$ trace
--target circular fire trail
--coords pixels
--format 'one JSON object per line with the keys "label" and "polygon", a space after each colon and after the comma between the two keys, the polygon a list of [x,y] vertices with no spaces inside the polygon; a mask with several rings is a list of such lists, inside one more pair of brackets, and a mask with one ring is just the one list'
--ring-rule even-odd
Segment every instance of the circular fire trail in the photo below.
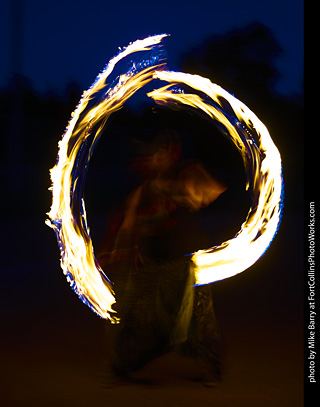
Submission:
{"label": "circular fire trail", "polygon": [[[247,176],[247,186],[252,192],[252,205],[240,230],[235,236],[220,245],[195,252],[191,257],[197,285],[206,284],[233,276],[245,270],[255,263],[266,251],[278,229],[281,218],[283,188],[281,158],[265,126],[248,107],[223,89],[206,78],[186,73],[167,71],[162,56],[161,40],[167,35],[163,34],[136,41],[123,50],[113,58],[98,76],[90,89],[84,92],[78,105],[72,115],[64,135],[59,144],[59,151],[56,165],[51,169],[52,191],[52,205],[46,222],[56,233],[61,255],[61,266],[71,286],[83,302],[101,317],[115,323],[119,321],[111,306],[116,302],[112,284],[96,260],[87,222],[83,193],[88,164],[106,123],[114,112],[118,111],[134,93],[152,81],[163,81],[166,85],[146,94],[157,103],[170,107],[189,108],[204,112],[214,124],[219,124],[225,134],[235,145],[242,156]],[[129,68],[112,79],[119,66],[119,62],[130,58]]]}

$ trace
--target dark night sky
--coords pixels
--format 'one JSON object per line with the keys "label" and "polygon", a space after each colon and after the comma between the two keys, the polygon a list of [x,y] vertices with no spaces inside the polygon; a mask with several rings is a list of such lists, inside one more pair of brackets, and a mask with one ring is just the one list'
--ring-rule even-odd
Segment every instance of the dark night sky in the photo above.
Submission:
{"label": "dark night sky", "polygon": [[[4,181],[2,205],[2,258],[0,264],[0,282],[3,288],[0,298],[0,318],[3,326],[0,342],[2,353],[1,402],[3,406],[99,406],[109,404],[118,405],[162,406],[173,400],[186,406],[280,406],[301,407],[303,403],[303,339],[304,231],[302,204],[303,152],[302,107],[295,104],[303,94],[303,18],[304,0],[163,0],[158,2],[142,0],[2,0],[0,16],[0,88],[4,141],[3,149],[9,160],[0,166],[0,174]],[[215,305],[227,346],[225,371],[221,388],[206,390],[198,383],[192,385],[189,379],[181,382],[168,375],[167,381],[158,381],[159,364],[152,365],[144,374],[147,379],[155,377],[155,385],[131,385],[105,390],[98,379],[108,350],[107,333],[102,321],[78,300],[67,283],[59,265],[59,255],[54,234],[44,223],[51,200],[49,170],[55,163],[58,142],[74,107],[74,101],[68,99],[68,85],[72,82],[87,90],[110,59],[131,42],[155,34],[168,33],[168,68],[178,70],[181,56],[197,51],[207,39],[243,29],[254,22],[267,27],[283,51],[275,62],[280,75],[275,94],[266,89],[259,104],[260,88],[253,90],[253,110],[266,123],[283,159],[285,190],[284,216],[277,235],[264,256],[246,272],[213,285]],[[228,223],[237,231],[235,219],[243,220],[241,211],[232,214],[233,208],[242,207],[231,194],[217,210],[213,231],[220,229],[229,237]],[[7,100],[7,86],[13,73],[21,74],[32,82],[30,87],[42,93],[38,99],[24,90],[23,98],[12,97]],[[88,206],[89,223],[93,230],[104,230],[105,214],[96,213]],[[110,194],[96,176],[91,202],[104,190],[106,201]],[[270,60],[262,61],[263,86],[267,86]],[[163,361],[165,375],[177,362]],[[115,166],[119,179],[125,179],[126,173]],[[114,138],[122,155],[122,139]],[[63,98],[51,98],[52,92],[67,97]],[[102,159],[105,151],[102,144],[99,149]],[[217,148],[216,156],[224,157]],[[316,193],[313,187],[308,193]]]}
{"label": "dark night sky", "polygon": [[[228,0],[224,1],[210,0],[199,0],[195,2],[176,0],[153,2],[142,0],[137,2],[124,0],[118,2],[105,0],[77,1],[57,0],[53,2],[34,0],[5,0],[2,4],[0,19],[0,32],[2,55],[0,67],[0,87],[5,86],[12,70],[12,44],[21,44],[14,47],[16,61],[19,61],[19,49],[21,49],[21,63],[16,62],[17,70],[30,79],[33,85],[40,91],[55,90],[61,92],[69,81],[74,81],[84,89],[89,87],[98,73],[118,51],[118,47],[122,47],[135,40],[146,36],[165,32],[171,34],[169,45],[169,63],[175,70],[181,53],[187,52],[191,46],[195,46],[210,36],[224,34],[235,28],[241,28],[252,22],[262,23],[269,28],[284,51],[276,62],[281,74],[281,79],[277,85],[277,90],[288,95],[302,92],[303,62],[303,0],[297,0]],[[13,30],[12,8],[15,8],[15,23],[18,27]]]}

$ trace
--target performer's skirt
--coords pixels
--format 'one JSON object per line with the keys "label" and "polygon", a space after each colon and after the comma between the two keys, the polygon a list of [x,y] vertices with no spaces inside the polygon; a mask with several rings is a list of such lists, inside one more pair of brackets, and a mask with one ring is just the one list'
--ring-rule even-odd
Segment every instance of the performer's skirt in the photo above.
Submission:
{"label": "performer's skirt", "polygon": [[220,376],[220,333],[216,316],[214,311],[210,286],[206,285],[194,287],[194,276],[192,263],[189,257],[185,257],[166,262],[158,262],[146,257],[138,268],[132,268],[126,263],[118,264],[114,271],[115,290],[117,295],[117,302],[115,307],[121,320],[119,327],[119,332],[116,338],[112,365],[115,372],[119,375],[138,370],[150,361],[168,352],[173,351],[194,358],[211,373]]}

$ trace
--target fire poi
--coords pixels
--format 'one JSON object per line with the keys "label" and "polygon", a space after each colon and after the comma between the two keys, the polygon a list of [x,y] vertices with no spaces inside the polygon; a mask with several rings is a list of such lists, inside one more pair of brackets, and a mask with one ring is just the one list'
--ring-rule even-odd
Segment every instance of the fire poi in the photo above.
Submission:
{"label": "fire poi", "polygon": [[[79,103],[72,115],[63,137],[59,143],[59,151],[56,165],[51,169],[52,191],[52,205],[46,223],[55,231],[61,254],[61,267],[72,288],[84,303],[101,317],[117,323],[119,319],[112,307],[116,300],[116,293],[113,288],[113,284],[103,270],[96,259],[87,221],[83,194],[85,177],[93,151],[99,140],[105,125],[112,115],[121,108],[130,97],[149,83],[162,81],[165,85],[146,94],[157,103],[172,106],[200,110],[210,118],[213,126],[218,122],[224,129],[224,133],[235,145],[242,157],[247,177],[247,189],[251,189],[253,199],[246,218],[237,234],[219,245],[196,251],[191,257],[196,286],[206,284],[231,277],[249,268],[264,254],[276,234],[281,218],[283,187],[281,157],[266,127],[248,107],[225,90],[203,77],[186,73],[168,71],[161,52],[162,40],[168,35],[164,34],[149,37],[143,40],[137,40],[119,52],[106,66],[89,89],[83,93]],[[112,81],[110,77],[121,61],[127,57],[131,57],[129,69],[119,75]],[[227,101],[229,107],[227,112],[223,109]],[[103,137],[109,137],[106,131]]]}

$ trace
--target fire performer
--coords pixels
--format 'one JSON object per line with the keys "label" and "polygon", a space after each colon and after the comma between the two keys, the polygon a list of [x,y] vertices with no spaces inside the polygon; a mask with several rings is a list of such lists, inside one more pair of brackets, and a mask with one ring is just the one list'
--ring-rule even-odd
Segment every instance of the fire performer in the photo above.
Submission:
{"label": "fire performer", "polygon": [[112,249],[104,247],[99,256],[99,262],[108,272],[114,282],[117,295],[116,309],[121,320],[112,358],[112,369],[117,376],[126,377],[152,360],[168,352],[173,351],[196,360],[206,373],[203,378],[205,385],[213,385],[220,380],[220,334],[211,296],[211,291],[208,285],[194,286],[195,281],[191,259],[186,254],[207,246],[206,236],[199,222],[199,210],[209,205],[226,190],[226,185],[212,177],[200,162],[186,162],[181,159],[181,147],[177,135],[165,133],[157,140],[154,152],[139,160],[139,165],[145,169],[147,176],[144,182],[132,192],[127,201],[125,212],[114,236]]}

